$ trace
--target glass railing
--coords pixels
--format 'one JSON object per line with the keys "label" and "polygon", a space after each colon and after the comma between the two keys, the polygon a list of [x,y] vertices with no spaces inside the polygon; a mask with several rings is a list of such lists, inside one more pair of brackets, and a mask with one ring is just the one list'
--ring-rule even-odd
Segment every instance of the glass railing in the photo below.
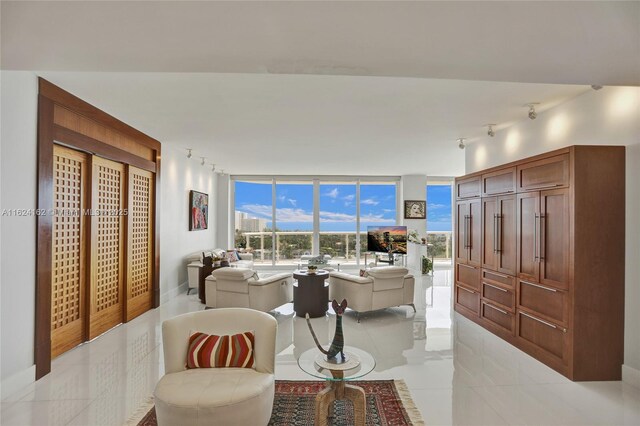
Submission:
{"label": "glass railing", "polygon": [[436,259],[448,260],[451,259],[453,251],[452,248],[452,231],[428,231],[427,234],[428,251],[430,256],[432,256]]}

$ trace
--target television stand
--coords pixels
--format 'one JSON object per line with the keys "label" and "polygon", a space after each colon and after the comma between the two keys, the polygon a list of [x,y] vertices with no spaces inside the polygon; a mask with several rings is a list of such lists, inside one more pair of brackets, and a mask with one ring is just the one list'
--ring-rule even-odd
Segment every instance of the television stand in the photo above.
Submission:
{"label": "television stand", "polygon": [[379,263],[386,264],[390,266],[402,266],[406,267],[407,255],[398,253],[390,255],[387,253],[365,252],[365,269],[369,268],[369,262],[368,260],[372,255],[373,259],[374,266],[378,266]]}

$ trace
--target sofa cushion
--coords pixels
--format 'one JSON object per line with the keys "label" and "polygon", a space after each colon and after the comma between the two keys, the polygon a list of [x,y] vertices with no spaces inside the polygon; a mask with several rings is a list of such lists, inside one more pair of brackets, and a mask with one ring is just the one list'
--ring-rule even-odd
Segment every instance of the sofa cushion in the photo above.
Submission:
{"label": "sofa cushion", "polygon": [[227,257],[230,263],[231,262],[236,262],[240,260],[238,253],[235,251],[230,251],[228,252],[227,253]]}
{"label": "sofa cushion", "polygon": [[387,267],[375,267],[368,270],[368,275],[376,278],[380,278],[384,279],[404,277],[409,272],[407,268],[396,266],[389,266]]}
{"label": "sofa cushion", "polygon": [[190,335],[187,356],[187,361],[186,365],[187,369],[200,368],[220,368],[225,367],[248,368],[253,368],[254,364],[254,350],[255,338],[253,332],[247,330],[247,332],[230,335],[211,335],[200,332],[195,332]]}
{"label": "sofa cushion", "polygon": [[220,268],[213,271],[212,275],[219,279],[229,280],[234,281],[244,281],[250,278],[254,275],[254,271],[250,269],[238,267],[238,268],[228,268]]}

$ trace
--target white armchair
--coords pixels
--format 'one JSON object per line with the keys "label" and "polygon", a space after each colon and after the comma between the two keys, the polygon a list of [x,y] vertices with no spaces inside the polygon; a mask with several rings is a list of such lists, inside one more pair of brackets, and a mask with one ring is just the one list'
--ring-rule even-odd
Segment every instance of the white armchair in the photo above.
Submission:
{"label": "white armchair", "polygon": [[416,311],[414,303],[414,291],[415,281],[413,276],[409,274],[407,268],[395,266],[370,268],[365,277],[361,277],[340,272],[331,272],[329,279],[329,298],[339,300],[347,299],[349,308],[358,313],[358,323],[360,313],[402,305],[410,305]]}
{"label": "white armchair", "polygon": [[[154,393],[158,426],[178,425],[189,426],[211,425],[240,426],[251,425],[262,426],[268,424],[272,411],[275,388],[275,350],[277,322],[271,315],[248,309],[233,308],[195,312],[181,315],[163,322],[162,327],[165,373],[156,386]],[[254,368],[203,368],[187,370],[185,366],[187,357],[189,336],[194,330],[209,334],[228,335],[251,331],[255,333]]]}
{"label": "white armchair", "polygon": [[291,302],[293,298],[293,278],[291,273],[281,273],[267,278],[259,279],[257,275],[253,270],[241,268],[221,268],[214,271],[206,280],[206,306],[212,308],[241,307],[254,309],[264,312],[270,311],[284,304]]}

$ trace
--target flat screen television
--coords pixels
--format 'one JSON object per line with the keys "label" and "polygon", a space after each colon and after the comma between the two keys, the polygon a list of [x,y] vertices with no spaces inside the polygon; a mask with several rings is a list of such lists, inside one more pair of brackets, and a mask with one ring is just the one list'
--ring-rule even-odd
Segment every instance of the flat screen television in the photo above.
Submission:
{"label": "flat screen television", "polygon": [[369,226],[367,233],[367,250],[371,252],[375,252],[401,254],[407,254],[407,226]]}

